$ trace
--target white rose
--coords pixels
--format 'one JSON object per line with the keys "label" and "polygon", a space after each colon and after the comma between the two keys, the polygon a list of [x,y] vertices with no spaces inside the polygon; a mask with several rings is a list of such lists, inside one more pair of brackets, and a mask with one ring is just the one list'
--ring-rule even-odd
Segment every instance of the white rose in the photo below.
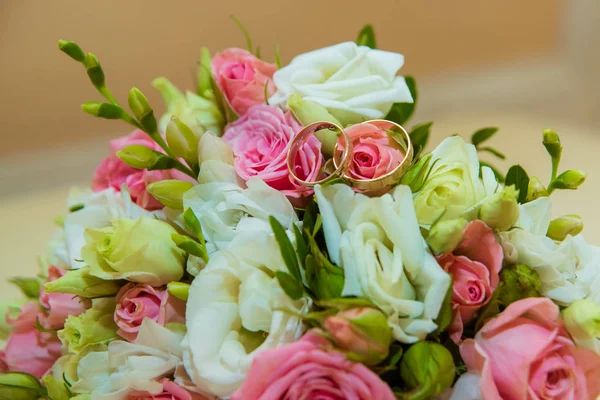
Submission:
{"label": "white rose", "polygon": [[543,197],[520,206],[520,217],[516,224],[518,228],[500,234],[506,257],[512,262],[524,264],[536,271],[542,283],[542,294],[566,306],[574,301],[590,296],[600,303],[600,248],[587,244],[581,234],[575,237],[567,237],[563,242],[557,242],[547,237],[546,233],[551,219],[551,200],[547,197]]}
{"label": "white rose", "polygon": [[342,184],[325,187],[316,186],[315,192],[323,222],[324,233],[329,254],[332,260],[343,267],[345,275],[343,296],[365,296],[387,313],[395,338],[404,343],[412,343],[422,339],[438,327],[434,322],[438,315],[445,296],[450,286],[451,280],[428,251],[424,240],[421,235],[413,207],[411,191],[407,186],[397,186],[391,194],[370,198],[361,194],[355,194],[351,188]]}
{"label": "white rose", "polygon": [[202,390],[221,397],[226,397],[235,391],[244,380],[255,355],[264,350],[274,348],[297,340],[303,332],[302,320],[285,312],[275,310],[280,308],[306,312],[309,305],[307,300],[292,301],[285,295],[274,276],[274,271],[286,269],[274,236],[265,232],[254,234],[243,234],[236,237],[231,243],[228,250],[215,253],[203,271],[195,278],[190,287],[186,315],[187,334],[182,343],[184,351],[184,364],[193,384]]}
{"label": "white rose", "polygon": [[244,232],[263,231],[272,232],[268,219],[271,214],[287,229],[291,229],[293,223],[298,222],[296,213],[291,203],[282,193],[270,187],[258,178],[252,178],[246,183],[247,189],[238,185],[233,166],[217,161],[211,160],[202,164],[198,185],[186,192],[183,199],[185,208],[191,208],[200,221],[207,244],[207,249],[210,254],[219,249],[226,249],[231,241],[239,234]]}
{"label": "white rose", "polygon": [[294,94],[322,105],[344,125],[356,123],[371,119],[380,119],[385,117],[395,102],[414,102],[403,77],[397,77],[396,74],[403,65],[404,57],[400,54],[371,49],[365,46],[359,46],[352,42],[346,42],[303,54],[294,58],[290,64],[278,70],[274,75],[274,82],[278,90],[269,100],[270,105],[284,103],[290,95]]}
{"label": "white rose", "polygon": [[476,218],[478,208],[486,198],[501,188],[490,168],[484,166],[481,179],[479,175],[480,171],[480,166],[475,147],[457,136],[451,136],[441,142],[436,149],[432,151],[432,157],[430,162],[431,170],[423,186],[414,196],[414,207],[419,223],[424,226],[431,226],[441,215],[445,219],[453,219],[459,217],[463,217],[469,220]]}
{"label": "white rose", "polygon": [[[101,228],[109,226],[112,218],[126,218],[137,219],[142,216],[160,215],[160,212],[151,213],[138,206],[132,202],[125,186],[120,193],[111,188],[89,195],[88,199],[77,196],[77,204],[82,208],[67,215],[64,221],[64,231],[67,254],[71,269],[77,269],[83,266],[81,253],[81,249],[85,244],[84,231],[88,228]],[[73,203],[71,198],[68,203]]]}

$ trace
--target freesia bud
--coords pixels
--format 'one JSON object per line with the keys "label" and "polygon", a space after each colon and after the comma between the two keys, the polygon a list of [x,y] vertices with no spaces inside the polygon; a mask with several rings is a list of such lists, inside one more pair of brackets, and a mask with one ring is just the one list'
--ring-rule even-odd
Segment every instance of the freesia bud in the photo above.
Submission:
{"label": "freesia bud", "polygon": [[198,164],[198,159],[197,155],[198,149],[198,138],[191,129],[176,117],[172,116],[166,128],[166,137],[169,147],[175,156],[183,158],[189,164]]}
{"label": "freesia bud", "polygon": [[444,220],[437,222],[431,229],[427,238],[427,243],[434,253],[436,255],[454,250],[459,244],[462,239],[467,222],[465,218],[455,218],[457,219]]}
{"label": "freesia bud", "polygon": [[337,347],[349,353],[350,358],[368,365],[376,365],[383,361],[387,356],[389,351],[389,347],[393,339],[392,334],[392,329],[388,324],[386,315],[374,308],[363,307],[342,311],[332,317],[327,318],[324,323],[325,328],[331,336]]}
{"label": "freesia bud", "polygon": [[59,40],[58,42],[60,50],[76,61],[83,63],[85,59],[85,55],[81,48],[74,42],[65,40]]}
{"label": "freesia bud", "polygon": [[543,134],[543,144],[548,152],[552,158],[560,159],[562,151],[562,147],[560,141],[559,135],[555,132],[549,129],[544,129]]}
{"label": "freesia bud", "polygon": [[204,46],[201,50],[200,63],[197,76],[198,92],[199,95],[206,98],[209,92],[212,91],[212,79],[211,58],[210,51]]}
{"label": "freesia bud", "polygon": [[191,189],[194,185],[190,182],[177,180],[165,180],[152,183],[147,186],[147,191],[165,206],[175,209],[183,209],[183,197],[184,193]]}
{"label": "freesia bud", "polygon": [[574,302],[561,313],[567,330],[574,340],[577,345],[593,351],[600,355],[600,305],[589,299],[582,299]]}
{"label": "freesia bud", "polygon": [[541,197],[548,197],[549,194],[546,188],[542,183],[538,177],[532,176],[529,181],[528,190],[526,200],[527,203]]}
{"label": "freesia bud", "polygon": [[138,120],[146,132],[153,133],[157,131],[157,123],[152,108],[151,108],[147,99],[141,91],[134,86],[130,91],[128,97],[128,103],[131,110]]}
{"label": "freesia bud", "polygon": [[406,173],[402,176],[401,183],[410,187],[412,192],[415,193],[420,190],[423,185],[428,173],[430,169],[430,161],[432,157],[432,153],[428,153],[417,161]]}
{"label": "freesia bud", "polygon": [[505,306],[525,298],[534,297],[540,297],[541,285],[541,281],[539,275],[532,269],[526,265],[522,264],[517,264],[504,267],[500,273],[500,280],[504,283],[497,288],[498,301]]}
{"label": "freesia bud", "polygon": [[101,66],[96,56],[92,53],[88,53],[85,57],[84,62],[85,67],[88,75],[91,81],[96,88],[103,88],[105,85],[105,76]]}
{"label": "freesia bud", "polygon": [[[288,107],[291,109],[297,119],[304,125],[308,125],[315,122],[324,121],[331,122],[341,127],[341,123],[322,106],[319,104],[302,98],[296,95],[291,95],[287,102]],[[332,155],[338,140],[339,132],[333,131],[326,129],[315,132],[315,135],[322,144],[322,150],[325,155]]]}
{"label": "freesia bud", "polygon": [[42,380],[48,392],[48,398],[52,400],[68,400],[71,398],[64,381],[56,379],[50,374],[43,377]]}
{"label": "freesia bud", "polygon": [[448,349],[442,345],[437,343],[423,341],[415,344],[410,347],[403,356],[400,365],[400,374],[403,381],[412,392],[410,398],[414,400],[427,399],[439,394],[452,385],[455,377],[455,365],[451,354]]}
{"label": "freesia bud", "polygon": [[159,154],[147,147],[142,145],[131,145],[125,147],[117,152],[116,155],[129,166],[139,169],[148,169],[153,167],[157,162],[159,158]]}
{"label": "freesia bud", "polygon": [[198,145],[198,163],[201,164],[206,161],[211,160],[221,161],[229,165],[233,165],[234,157],[231,147],[222,139],[214,135],[210,132],[206,132],[200,139]]}
{"label": "freesia bud", "polygon": [[104,280],[89,274],[89,267],[85,267],[68,271],[65,275],[53,281],[46,282],[44,286],[46,293],[66,293],[85,298],[93,298],[109,296],[116,294],[119,290],[121,285],[117,282],[113,280]]}
{"label": "freesia bud", "polygon": [[188,298],[190,285],[186,283],[173,281],[167,284],[167,289],[169,293],[180,300],[187,301]]}
{"label": "freesia bud", "polygon": [[579,234],[583,229],[583,222],[580,216],[572,214],[568,214],[558,218],[551,221],[547,231],[547,236],[552,239],[558,241],[563,241],[568,235],[575,236]]}
{"label": "freesia bud", "polygon": [[567,170],[558,176],[551,184],[553,188],[560,189],[565,189],[574,190],[578,188],[582,184],[583,184],[587,176],[587,173],[577,170]]}
{"label": "freesia bud", "polygon": [[109,103],[91,102],[85,102],[81,107],[83,111],[94,116],[106,119],[119,119],[122,117],[123,113],[122,109],[118,106]]}
{"label": "freesia bud", "polygon": [[46,397],[46,390],[34,376],[25,373],[15,372],[8,372],[0,375],[0,399],[23,400],[35,400]]}
{"label": "freesia bud", "polygon": [[489,227],[498,231],[507,231],[515,224],[519,217],[520,212],[517,200],[519,192],[512,185],[506,187],[500,192],[498,192],[487,198],[481,206],[479,214],[479,219],[486,223]]}

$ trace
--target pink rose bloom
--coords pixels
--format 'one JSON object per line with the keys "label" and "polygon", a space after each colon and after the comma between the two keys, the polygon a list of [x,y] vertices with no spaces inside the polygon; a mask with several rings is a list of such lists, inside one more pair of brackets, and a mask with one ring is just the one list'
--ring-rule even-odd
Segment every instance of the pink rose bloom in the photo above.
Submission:
{"label": "pink rose bloom", "polygon": [[[69,315],[77,316],[84,312],[89,303],[78,298],[71,294],[57,293],[47,293],[42,285],[39,301],[45,312],[39,317],[41,325],[46,329],[51,330],[56,330],[64,328],[64,322]],[[67,271],[51,265],[48,270],[48,277],[46,282],[51,282],[65,275]]]}
{"label": "pink rose bloom", "polygon": [[460,245],[451,253],[443,254],[437,257],[438,262],[443,269],[452,275],[453,281],[452,304],[453,318],[448,330],[451,339],[456,343],[460,343],[464,325],[470,321],[478,310],[488,302],[499,283],[499,273],[502,267],[503,257],[503,251],[501,245],[497,243],[493,232],[483,221],[475,220],[467,225]]}
{"label": "pink rose bloom", "polygon": [[150,318],[162,326],[170,322],[185,323],[185,302],[176,298],[168,293],[166,289],[157,289],[147,284],[128,283],[120,289],[117,295],[117,304],[114,316],[115,322],[120,329],[116,332],[121,336],[132,343],[136,338],[144,318]]}
{"label": "pink rose bloom", "polygon": [[201,395],[194,393],[192,394],[175,383],[167,379],[162,380],[163,392],[158,394],[152,395],[146,392],[136,392],[129,394],[127,400],[207,400],[207,398]]}
{"label": "pink rose bloom", "polygon": [[276,65],[263,62],[247,51],[236,48],[232,48],[216,54],[213,58],[211,65],[215,81],[232,110],[239,116],[245,115],[249,108],[255,105],[261,104],[265,104],[265,86],[267,98],[274,94],[276,89],[272,79],[273,75],[277,69]]}
{"label": "pink rose bloom", "polygon": [[[231,124],[226,128],[223,138],[232,148],[235,157],[234,166],[238,175],[245,181],[257,176],[270,186],[282,192],[287,196],[296,198],[312,194],[312,189],[297,183],[290,176],[287,167],[287,153],[291,140],[302,128],[290,112],[285,113],[276,106],[258,105],[253,107],[241,118]],[[316,180],[323,161],[320,141],[313,136],[309,138],[297,153],[295,174],[301,179],[311,181]]]}
{"label": "pink rose bloom", "polygon": [[129,135],[110,141],[110,146],[112,155],[104,159],[96,169],[91,186],[93,190],[97,192],[110,188],[120,191],[123,184],[127,184],[132,201],[141,207],[147,210],[154,210],[163,208],[162,204],[147,192],[146,188],[149,184],[157,181],[173,179],[183,180],[193,182],[190,177],[183,173],[174,169],[168,170],[149,171],[137,169],[129,166],[117,157],[115,153],[127,146],[132,145],[141,145],[157,151],[162,151],[158,145],[141,130],[136,130]]}
{"label": "pink rose bloom", "polygon": [[392,400],[396,399],[389,386],[363,364],[351,362],[341,353],[331,350],[331,344],[316,331],[306,333],[299,341],[275,349],[263,351],[254,359],[247,377],[240,389],[234,393],[231,400],[265,400],[280,399],[293,400],[316,399]]}
{"label": "pink rose bloom", "polygon": [[[353,146],[353,156],[348,171],[348,175],[352,178],[362,180],[376,179],[394,170],[404,159],[404,155],[400,149],[399,144],[393,139],[384,130],[377,126],[367,123],[362,123],[351,126],[345,130],[352,142]],[[336,155],[337,158],[343,150],[345,146],[336,146]]]}
{"label": "pink rose bloom", "polygon": [[461,355],[470,371],[475,371],[481,374],[480,387],[485,400],[539,400],[552,399],[593,400],[600,394],[600,356],[584,348],[578,348],[569,337],[559,318],[559,308],[549,298],[526,298],[510,305],[500,314],[489,322],[479,331],[474,339],[465,340],[460,348]]}
{"label": "pink rose bloom", "polygon": [[14,326],[14,328],[7,341],[3,352],[0,353],[0,365],[3,365],[8,371],[19,372],[25,372],[37,377],[41,377],[47,374],[55,362],[61,355],[61,343],[56,334],[40,332],[36,327],[36,321],[40,314],[40,309],[38,304],[34,302],[28,302],[21,307],[19,315],[15,319],[11,319],[7,313],[6,321]]}

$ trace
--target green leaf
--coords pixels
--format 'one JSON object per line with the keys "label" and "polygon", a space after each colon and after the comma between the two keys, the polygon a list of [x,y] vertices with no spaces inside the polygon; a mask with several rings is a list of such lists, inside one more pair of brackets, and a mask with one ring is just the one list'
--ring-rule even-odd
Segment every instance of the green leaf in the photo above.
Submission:
{"label": "green leaf", "polygon": [[506,186],[514,185],[519,192],[518,202],[522,204],[526,201],[527,194],[529,182],[529,178],[525,170],[519,165],[513,165],[508,171],[506,176],[505,183]]}
{"label": "green leaf", "polygon": [[281,255],[285,263],[288,270],[297,282],[302,282],[302,280],[298,262],[297,254],[283,227],[275,217],[269,216],[269,221],[274,234],[280,248]]}
{"label": "green leaf", "polygon": [[306,242],[302,233],[295,223],[293,225],[293,229],[296,241],[296,251],[301,262],[302,266],[304,266],[307,254],[308,254],[308,250]]}
{"label": "green leaf", "polygon": [[344,273],[343,269],[333,264],[328,258],[320,249],[316,241],[313,236],[308,234],[306,231],[308,240],[310,254],[306,256],[306,281],[318,300],[340,299],[344,284]]}
{"label": "green leaf", "polygon": [[30,299],[38,299],[40,294],[41,289],[41,285],[40,281],[36,278],[24,277],[12,277],[14,278],[9,278],[9,282],[17,286],[26,297]]}
{"label": "green leaf", "polygon": [[365,298],[359,297],[354,298],[350,297],[346,297],[342,298],[332,298],[324,300],[314,301],[319,307],[328,308],[336,308],[342,310],[348,308],[356,308],[363,307],[378,308],[375,304],[369,300]]}
{"label": "green leaf", "polygon": [[402,125],[407,122],[413,113],[415,109],[418,97],[418,93],[415,79],[411,76],[406,76],[405,80],[413,99],[413,103],[394,103],[390,111],[387,115],[385,119]]}
{"label": "green leaf", "polygon": [[481,170],[483,167],[487,167],[491,169],[495,176],[497,181],[501,183],[505,182],[505,179],[503,174],[496,168],[490,164],[486,162],[482,161],[480,161],[480,176],[481,174]]}
{"label": "green leaf", "polygon": [[366,46],[375,49],[376,47],[376,41],[374,31],[372,25],[366,23],[363,27],[359,33],[358,38],[357,36],[356,43],[360,46]]}
{"label": "green leaf", "polygon": [[297,300],[301,298],[304,292],[304,289],[301,283],[295,279],[292,275],[282,271],[276,271],[274,276],[278,279],[279,284],[288,297],[289,297],[293,300]]}
{"label": "green leaf", "polygon": [[471,139],[472,144],[477,147],[480,144],[486,141],[492,137],[498,130],[498,128],[494,127],[489,127],[487,128],[483,128],[479,130],[472,134]]}
{"label": "green leaf", "polygon": [[480,151],[488,152],[501,159],[505,161],[506,157],[504,154],[497,150],[493,148],[489,147],[482,147],[477,149],[477,150]]}
{"label": "green leaf", "polygon": [[241,31],[245,38],[247,47],[247,49],[251,54],[253,51],[253,46],[252,39],[249,33],[245,27],[238,18],[231,14],[231,18],[237,26]]}
{"label": "green leaf", "polygon": [[430,129],[433,123],[434,122],[427,122],[414,126],[409,134],[412,143],[414,147],[414,157],[416,158],[424,148],[428,141],[430,133]]}
{"label": "green leaf", "polygon": [[452,300],[453,284],[452,282],[446,294],[439,313],[438,317],[435,322],[439,326],[434,333],[434,335],[438,335],[446,329],[452,320]]}
{"label": "green leaf", "polygon": [[191,208],[187,208],[183,214],[184,221],[186,225],[199,240],[204,246],[205,240],[203,236],[202,229],[200,222],[195,214]]}
{"label": "green leaf", "polygon": [[318,212],[318,206],[316,202],[312,196],[305,208],[303,219],[303,228],[309,232],[313,232]]}
{"label": "green leaf", "polygon": [[277,44],[275,50],[275,61],[278,69],[282,69],[282,65],[280,57],[280,48],[279,44]]}

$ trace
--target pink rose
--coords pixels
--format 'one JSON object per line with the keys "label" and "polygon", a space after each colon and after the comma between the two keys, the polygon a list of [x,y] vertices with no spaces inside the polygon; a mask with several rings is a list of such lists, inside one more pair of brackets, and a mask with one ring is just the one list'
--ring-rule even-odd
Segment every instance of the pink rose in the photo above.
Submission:
{"label": "pink rose", "polygon": [[559,307],[547,298],[527,298],[511,304],[500,314],[485,325],[477,334],[474,339],[465,340],[460,348],[461,355],[469,370],[479,372],[481,376],[480,387],[485,400],[557,399],[594,400],[600,393],[600,356],[586,349],[576,347],[568,335],[559,318]]}
{"label": "pink rose", "polygon": [[15,319],[11,319],[7,313],[6,321],[14,326],[13,330],[6,343],[4,350],[0,355],[0,362],[8,371],[19,372],[25,372],[37,377],[41,377],[47,374],[55,362],[61,355],[61,343],[55,333],[40,332],[36,327],[36,321],[40,314],[40,309],[38,304],[34,302],[28,302],[21,307],[19,315]]}
{"label": "pink rose", "polygon": [[[288,196],[297,198],[311,194],[312,190],[292,180],[289,174],[286,161],[288,148],[292,139],[302,128],[290,112],[285,113],[277,107],[264,105],[258,105],[251,108],[244,116],[228,126],[225,131],[223,138],[232,148],[235,158],[234,164],[237,174],[246,181],[253,177],[258,177],[270,186],[280,191]],[[321,143],[314,137],[310,137],[297,153],[295,174],[301,179],[311,181],[316,180],[323,161],[321,150]]]}
{"label": "pink rose", "polygon": [[141,284],[129,283],[120,289],[117,295],[117,305],[114,315],[114,319],[119,329],[117,333],[128,341],[133,342],[136,338],[144,318],[150,318],[162,326],[170,322],[185,323],[185,302],[176,298],[168,293],[166,289],[157,289],[147,284]]}
{"label": "pink rose", "polygon": [[216,54],[213,59],[211,65],[215,81],[232,110],[239,116],[245,115],[249,108],[258,104],[265,104],[265,91],[267,98],[274,94],[276,89],[272,79],[273,75],[277,69],[276,65],[263,62],[247,51],[235,48],[232,48]]}
{"label": "pink rose", "polygon": [[[353,146],[353,156],[348,171],[351,178],[362,180],[376,179],[395,169],[404,160],[404,155],[400,149],[399,145],[386,131],[379,127],[368,123],[362,123],[351,126],[345,130],[352,142]],[[339,157],[344,148],[343,146],[337,146],[335,156]]]}
{"label": "pink rose", "polygon": [[443,269],[452,275],[453,281],[452,303],[453,319],[448,328],[451,338],[455,343],[460,343],[464,325],[470,321],[478,310],[488,302],[497,286],[499,281],[499,273],[502,267],[503,257],[503,251],[501,245],[497,243],[493,231],[483,222],[478,219],[468,224],[465,230],[460,245],[451,253],[444,254],[437,257],[438,262]]}
{"label": "pink rose", "polygon": [[136,392],[129,394],[127,400],[207,400],[207,398],[201,395],[195,393],[193,394],[184,389],[175,383],[167,379],[163,379],[162,383],[163,387],[163,392],[158,394],[152,395],[146,392]]}
{"label": "pink rose", "polygon": [[283,399],[291,400],[316,399],[396,400],[389,386],[363,364],[351,362],[343,354],[331,350],[331,344],[315,331],[306,333],[299,341],[275,349],[263,351],[254,359],[247,377],[240,389],[234,393],[231,400],[260,400]]}
{"label": "pink rose", "polygon": [[[85,311],[86,307],[89,303],[76,297],[71,294],[57,293],[47,293],[42,285],[39,301],[45,312],[40,317],[40,323],[45,329],[52,330],[63,329],[66,318],[70,315],[77,316]],[[48,270],[48,277],[46,282],[51,282],[65,275],[67,271],[51,265]]]}
{"label": "pink rose", "polygon": [[157,151],[162,151],[158,145],[141,130],[137,130],[128,135],[111,141],[110,144],[112,155],[104,159],[96,169],[91,187],[95,192],[100,191],[110,188],[120,191],[123,184],[127,184],[132,201],[147,210],[154,210],[163,208],[162,204],[147,192],[146,187],[151,183],[162,180],[175,179],[193,182],[188,175],[176,170],[161,170],[153,171],[141,170],[128,166],[114,154],[125,147],[131,145],[141,145]]}

